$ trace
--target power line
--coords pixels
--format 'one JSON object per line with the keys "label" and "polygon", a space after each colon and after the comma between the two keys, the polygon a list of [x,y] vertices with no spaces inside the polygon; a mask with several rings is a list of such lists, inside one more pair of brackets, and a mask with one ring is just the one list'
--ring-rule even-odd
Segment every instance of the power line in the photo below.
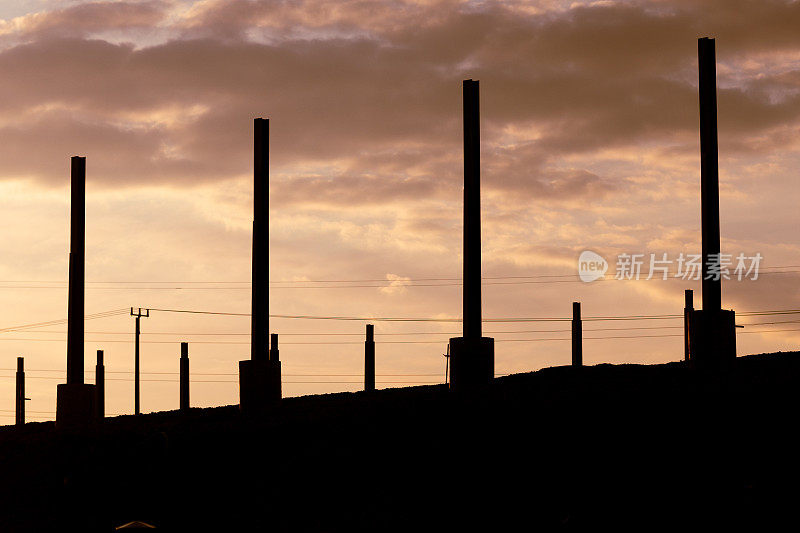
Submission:
{"label": "power line", "polygon": [[[222,332],[215,333],[211,332],[142,332],[141,335],[167,335],[183,337],[196,336],[251,336],[250,332],[244,333]],[[413,331],[409,332],[397,332],[375,333],[374,336],[401,336],[424,335],[461,335],[460,331],[441,332],[421,331]],[[292,336],[355,336],[364,337],[364,331],[356,333],[344,333],[338,332],[330,333],[310,332],[306,333],[300,332],[280,332],[281,337]],[[608,331],[631,330],[670,329],[682,329],[684,326],[657,326],[610,328],[598,328],[584,329],[584,331]],[[519,330],[493,331],[486,331],[483,333],[492,334],[544,333],[563,332],[572,331],[568,327],[559,329]],[[87,334],[118,335],[125,335],[130,336],[131,332],[93,331],[86,331]],[[40,334],[67,334],[66,330],[41,330],[25,332]]]}
{"label": "power line", "polygon": [[[45,327],[53,325],[61,325],[67,323],[69,319],[63,318],[65,319],[52,320],[50,321],[34,323],[8,327],[4,328],[0,328],[0,333],[10,331],[17,331],[32,328]],[[90,320],[115,316],[127,313],[127,308],[122,309],[118,309],[87,315],[84,316],[84,320]]]}
{"label": "power line", "polygon": [[[289,280],[269,280],[270,284],[337,283],[379,283],[388,284],[400,282],[406,283],[440,281],[451,282],[462,282],[462,277],[412,277],[395,279],[379,278],[345,279],[311,279]],[[135,285],[139,284],[178,285],[195,285],[199,284],[214,285],[250,285],[252,281],[210,280],[203,281],[185,280],[107,280],[103,281],[84,281],[88,285]],[[504,276],[483,276],[481,280],[530,280],[550,278],[574,278],[578,275],[574,272],[567,274],[552,274]],[[783,266],[769,266],[759,268],[759,275],[770,274],[798,273],[800,270],[782,270],[786,269],[799,269],[800,265],[785,265]],[[68,280],[0,280],[0,283],[9,283],[48,284],[55,288],[68,285]],[[674,277],[680,272],[667,270],[666,274],[676,279],[682,279]],[[654,276],[650,279],[663,279],[663,273],[659,271],[659,276]],[[380,285],[379,287],[392,285]],[[35,286],[31,288],[39,288]]]}
{"label": "power line", "polygon": [[[165,335],[181,337],[204,336],[231,336],[250,337],[250,332],[237,333],[233,332],[170,332],[155,331],[151,332],[142,332],[141,335],[151,336],[156,335]],[[410,331],[406,332],[375,332],[374,336],[406,336],[429,335],[458,335],[463,332],[457,331]],[[683,329],[683,326],[632,326],[626,327],[591,328],[582,330],[585,332],[590,331],[617,331],[640,330]],[[349,336],[364,337],[364,331],[351,333],[333,332],[328,333],[316,332],[281,332],[280,337],[295,336]],[[560,329],[538,329],[485,331],[486,334],[509,334],[570,332],[572,328],[562,328]],[[775,321],[740,324],[744,326],[750,326],[773,325],[791,323],[800,323],[800,320],[789,320],[785,321]],[[116,335],[131,336],[130,331],[86,331],[87,334]],[[67,330],[40,330],[36,331],[28,331],[25,333],[44,334],[66,334]]]}

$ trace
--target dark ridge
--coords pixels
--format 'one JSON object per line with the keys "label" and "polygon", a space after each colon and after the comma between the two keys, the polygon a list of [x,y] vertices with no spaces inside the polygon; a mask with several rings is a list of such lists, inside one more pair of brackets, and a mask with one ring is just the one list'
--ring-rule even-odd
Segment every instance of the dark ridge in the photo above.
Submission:
{"label": "dark ridge", "polygon": [[795,521],[799,473],[795,431],[800,373],[800,352],[739,357],[730,371],[714,375],[695,371],[681,363],[551,368],[499,378],[488,388],[472,395],[453,395],[442,385],[288,398],[259,416],[244,416],[233,406],[107,418],[101,427],[85,433],[57,432],[52,422],[0,427],[0,477],[3,481],[0,531],[108,531],[135,519],[153,524],[163,531],[313,531],[480,530],[595,531],[607,527],[646,530],[659,528],[722,530],[747,528],[756,531]]}

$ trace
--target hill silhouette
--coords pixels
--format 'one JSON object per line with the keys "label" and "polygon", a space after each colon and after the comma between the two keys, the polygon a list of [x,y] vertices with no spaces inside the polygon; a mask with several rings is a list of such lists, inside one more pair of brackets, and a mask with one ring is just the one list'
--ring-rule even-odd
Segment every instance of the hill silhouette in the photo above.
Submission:
{"label": "hill silhouette", "polygon": [[46,531],[64,527],[84,531],[112,531],[115,526],[140,519],[166,531],[319,531],[482,530],[595,531],[602,527],[651,529],[664,527],[760,530],[795,520],[799,473],[795,432],[800,374],[800,352],[741,356],[729,372],[713,376],[692,370],[683,363],[552,368],[498,378],[489,388],[475,395],[455,395],[440,385],[290,398],[259,416],[243,416],[235,406],[112,418],[87,434],[56,432],[53,422],[0,428],[0,457],[4,510],[0,519],[1,531]]}

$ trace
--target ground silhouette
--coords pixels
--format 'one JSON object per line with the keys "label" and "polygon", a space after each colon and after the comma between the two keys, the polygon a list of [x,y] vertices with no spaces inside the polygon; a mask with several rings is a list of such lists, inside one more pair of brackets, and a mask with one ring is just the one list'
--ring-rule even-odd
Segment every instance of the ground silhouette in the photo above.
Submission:
{"label": "ground silhouette", "polygon": [[260,415],[244,416],[233,406],[110,418],[100,428],[86,433],[57,432],[53,423],[31,423],[22,428],[0,427],[0,455],[3,511],[0,522],[1,531],[43,531],[78,525],[81,531],[106,531],[138,519],[166,531],[210,530],[229,531],[319,531],[480,530],[597,531],[601,527],[741,529],[761,530],[794,520],[800,471],[795,441],[800,352],[739,357],[729,372],[709,376],[683,364],[559,367],[499,378],[485,391],[467,396],[454,395],[441,385],[291,398]]}

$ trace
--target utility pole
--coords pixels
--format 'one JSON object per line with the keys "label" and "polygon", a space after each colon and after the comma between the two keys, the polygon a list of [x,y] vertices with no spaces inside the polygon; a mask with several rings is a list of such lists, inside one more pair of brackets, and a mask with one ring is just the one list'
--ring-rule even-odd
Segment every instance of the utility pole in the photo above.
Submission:
{"label": "utility pole", "polygon": [[135,409],[135,414],[140,415],[140,319],[143,317],[149,317],[149,309],[138,308],[135,312],[134,308],[131,308],[131,316],[135,316],[135,361],[134,368],[135,376],[134,380]]}

